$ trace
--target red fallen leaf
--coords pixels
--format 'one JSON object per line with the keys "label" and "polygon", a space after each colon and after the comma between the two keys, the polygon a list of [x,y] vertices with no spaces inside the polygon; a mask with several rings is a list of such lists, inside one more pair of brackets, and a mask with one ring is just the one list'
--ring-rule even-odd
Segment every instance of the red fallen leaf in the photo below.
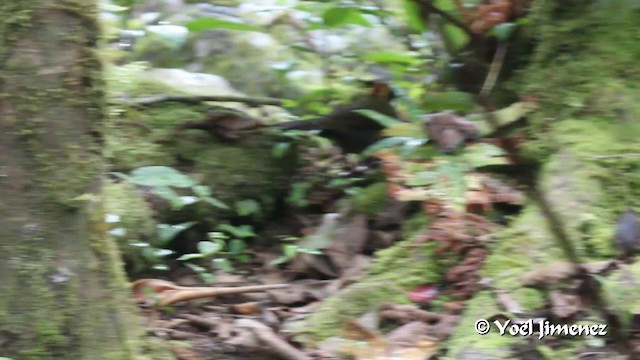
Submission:
{"label": "red fallen leaf", "polygon": [[423,284],[415,287],[414,289],[407,293],[408,298],[413,302],[418,303],[428,303],[432,301],[437,298],[440,292],[436,286],[429,284]]}

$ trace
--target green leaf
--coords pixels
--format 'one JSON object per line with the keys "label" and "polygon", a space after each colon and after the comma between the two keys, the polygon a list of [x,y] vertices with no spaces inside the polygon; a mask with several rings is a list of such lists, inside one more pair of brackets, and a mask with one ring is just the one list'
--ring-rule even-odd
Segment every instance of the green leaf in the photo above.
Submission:
{"label": "green leaf", "polygon": [[236,202],[235,206],[237,214],[240,216],[247,216],[259,213],[260,209],[260,204],[256,201],[252,199],[247,199]]}
{"label": "green leaf", "polygon": [[463,208],[467,199],[465,197],[467,188],[465,175],[469,168],[465,164],[459,161],[454,162],[448,159],[440,164],[437,169],[438,180],[431,188],[435,195],[437,194],[451,204],[455,208],[459,210]]}
{"label": "green leaf", "polygon": [[432,112],[451,110],[458,112],[465,112],[471,110],[477,106],[473,95],[469,93],[454,91],[449,92],[438,92],[426,94],[422,106],[425,111]]}
{"label": "green leaf", "polygon": [[417,123],[405,123],[403,122],[385,129],[383,131],[383,135],[390,137],[402,137],[414,139],[427,139],[426,129],[425,129],[424,125]]}
{"label": "green leaf", "polygon": [[296,256],[298,251],[298,245],[294,244],[286,244],[282,246],[284,256],[288,258],[292,258]]}
{"label": "green leaf", "polygon": [[185,204],[179,195],[168,186],[158,186],[153,189],[153,191],[155,194],[168,201],[172,207],[172,209],[176,210],[182,208]]}
{"label": "green leaf", "polygon": [[319,250],[311,248],[299,247],[297,250],[298,253],[304,253],[314,255],[322,255],[323,253]]}
{"label": "green leaf", "polygon": [[366,156],[371,155],[383,149],[401,146],[406,142],[412,138],[406,137],[388,137],[382,139],[371,145],[362,153]]}
{"label": "green leaf", "polygon": [[[101,11],[108,12],[114,12],[112,13],[119,12],[123,12],[128,10],[128,7],[116,5],[117,4],[112,4],[102,1],[100,2],[99,3],[99,8]],[[7,358],[1,358],[0,356],[0,360],[3,360]]]}
{"label": "green leaf", "polygon": [[227,210],[230,208],[225,204],[219,200],[212,197],[203,197],[202,200],[217,208]]}
{"label": "green leaf", "polygon": [[166,245],[171,241],[181,232],[194,225],[197,222],[186,222],[179,224],[172,225],[166,224],[159,224],[157,227],[157,236],[158,240],[161,245]]}
{"label": "green leaf", "polygon": [[389,52],[383,52],[370,54],[365,56],[364,59],[370,61],[381,64],[399,64],[407,66],[411,66],[421,62],[422,61],[413,54],[394,52],[387,51]]}
{"label": "green leaf", "polygon": [[393,125],[403,124],[403,122],[395,118],[381,113],[373,110],[365,109],[357,110],[355,112],[359,113],[368,117],[374,120],[382,125],[386,127],[395,126]]}
{"label": "green leaf", "polygon": [[180,188],[187,188],[196,185],[194,181],[187,176],[176,170],[170,167],[162,166],[150,166],[146,167],[143,167],[133,170],[127,179],[137,185],[154,187],[163,186],[168,186]]}
{"label": "green leaf", "polygon": [[204,255],[199,253],[188,253],[190,254],[185,254],[176,259],[179,261],[188,261],[188,260],[204,258]]}
{"label": "green leaf", "polygon": [[200,241],[197,245],[198,251],[204,256],[209,256],[221,250],[221,245],[215,242],[207,241]]}
{"label": "green leaf", "polygon": [[421,139],[417,138],[417,139],[412,138],[405,142],[402,146],[399,153],[404,158],[412,156],[416,153],[418,149],[420,149],[423,145],[429,141],[428,139]]}
{"label": "green leaf", "polygon": [[418,32],[422,32],[427,30],[426,25],[420,15],[420,8],[418,4],[413,0],[404,0],[403,5],[405,17],[406,22],[413,31]]}
{"label": "green leaf", "polygon": [[212,260],[212,262],[218,269],[223,270],[228,272],[232,272],[236,269],[233,266],[227,259],[223,258],[216,258]]}
{"label": "green leaf", "polygon": [[162,271],[168,271],[170,268],[165,264],[157,264],[152,266],[152,269]]}
{"label": "green leaf", "polygon": [[235,255],[239,255],[243,253],[245,248],[245,243],[243,240],[239,239],[233,239],[229,242],[228,246],[230,254]]}
{"label": "green leaf", "polygon": [[358,25],[370,27],[371,25],[367,19],[363,15],[359,8],[351,7],[332,7],[325,11],[323,15],[323,22],[326,27],[339,27],[347,25]]}
{"label": "green leaf", "polygon": [[226,232],[237,238],[242,238],[255,237],[256,235],[250,225],[243,225],[235,226],[228,224],[222,224],[216,227],[217,230]]}
{"label": "green leaf", "polygon": [[207,236],[208,234],[209,239],[214,240],[224,240],[228,239],[228,235],[222,232],[216,231],[211,231],[213,232],[208,232]]}
{"label": "green leaf", "polygon": [[209,187],[205,185],[197,185],[192,187],[192,191],[195,192],[193,193],[200,197],[207,197],[211,196],[211,191]]}
{"label": "green leaf", "polygon": [[510,165],[510,163],[506,157],[506,154],[504,150],[496,145],[484,143],[478,143],[466,147],[463,156],[472,168],[478,168],[486,166],[501,165]]}
{"label": "green leaf", "polygon": [[292,185],[286,201],[295,206],[300,207],[304,207],[308,205],[308,200],[307,202],[306,196],[307,192],[311,185],[306,182],[296,182]]}
{"label": "green leaf", "polygon": [[469,35],[463,30],[456,26],[449,24],[445,24],[442,31],[445,39],[450,45],[453,51],[457,52],[465,48],[470,40]]}
{"label": "green leaf", "polygon": [[276,158],[281,158],[287,153],[291,146],[291,144],[286,142],[279,142],[274,145],[272,149],[272,156]]}
{"label": "green leaf", "polygon": [[279,265],[287,262],[288,260],[289,262],[289,258],[288,258],[284,256],[281,256],[275,259],[270,262],[271,265]]}
{"label": "green leaf", "polygon": [[411,176],[412,177],[406,181],[407,185],[416,187],[419,186],[427,186],[435,184],[438,180],[439,174],[433,171],[427,171],[422,171],[416,174]]}
{"label": "green leaf", "polygon": [[183,207],[187,205],[193,204],[199,201],[199,198],[195,196],[180,196],[179,198],[181,202],[181,207]]}
{"label": "green leaf", "polygon": [[493,28],[493,31],[497,39],[501,41],[505,41],[509,39],[513,32],[516,26],[516,24],[510,22],[508,23],[502,23],[498,25]]}
{"label": "green leaf", "polygon": [[169,249],[155,249],[155,255],[158,257],[165,257],[170,255],[174,253],[175,252]]}
{"label": "green leaf", "polygon": [[185,25],[190,31],[194,32],[210,30],[219,29],[224,29],[242,31],[255,31],[259,32],[262,29],[247,24],[211,18],[200,18],[187,23]]}

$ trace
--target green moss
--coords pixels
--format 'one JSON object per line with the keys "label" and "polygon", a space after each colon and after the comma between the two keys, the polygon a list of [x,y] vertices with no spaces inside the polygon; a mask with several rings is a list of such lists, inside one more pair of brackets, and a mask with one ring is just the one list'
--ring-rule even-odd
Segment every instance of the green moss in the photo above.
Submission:
{"label": "green moss", "polygon": [[[344,321],[351,319],[375,307],[384,302],[411,303],[406,295],[407,291],[420,284],[438,282],[441,278],[445,268],[441,257],[435,256],[434,251],[437,247],[436,242],[429,242],[422,244],[417,244],[413,238],[412,234],[406,234],[405,240],[389,248],[377,252],[370,274],[367,278],[329,298],[318,311],[311,316],[305,324],[305,329],[313,329],[309,333],[312,337],[321,339],[337,335],[342,327]],[[419,215],[413,220],[418,223]],[[425,222],[423,215],[421,221]]]}
{"label": "green moss", "polygon": [[135,126],[136,123],[119,123],[116,125],[109,125],[107,133],[105,137],[105,146],[104,155],[112,170],[123,171],[128,171],[139,167],[157,165],[161,164],[170,166],[174,164],[174,158],[163,146],[157,142],[158,132],[154,131],[150,133]]}
{"label": "green moss", "polygon": [[250,134],[245,134],[238,142],[224,142],[218,141],[202,131],[184,131],[176,141],[175,149],[177,156],[192,163],[193,172],[197,178],[210,187],[214,196],[227,204],[233,204],[240,200],[255,199],[261,203],[261,208],[268,214],[275,210],[276,199],[280,198],[285,195],[289,185],[289,180],[297,165],[294,153],[290,153],[286,158],[275,158],[272,154],[272,150],[275,140],[270,134],[258,131]]}
{"label": "green moss", "polygon": [[373,216],[381,211],[389,204],[391,199],[387,193],[387,185],[383,182],[370,185],[357,194],[354,199],[353,205],[355,210],[366,215]]}
{"label": "green moss", "polygon": [[149,205],[133,185],[126,182],[118,183],[107,182],[103,188],[103,195],[105,199],[105,213],[108,215],[115,215],[119,216],[119,221],[113,226],[124,229],[126,235],[114,237],[114,240],[118,242],[120,252],[126,261],[131,265],[134,272],[145,269],[148,264],[141,255],[140,248],[133,247],[131,243],[146,242],[154,246],[160,246],[163,244],[157,244],[156,233],[156,225],[153,212]]}

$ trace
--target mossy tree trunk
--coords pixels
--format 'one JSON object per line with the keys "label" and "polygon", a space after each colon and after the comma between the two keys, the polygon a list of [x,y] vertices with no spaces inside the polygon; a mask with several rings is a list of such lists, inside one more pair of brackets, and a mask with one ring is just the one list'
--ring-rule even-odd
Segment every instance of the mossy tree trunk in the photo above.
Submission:
{"label": "mossy tree trunk", "polygon": [[107,242],[100,198],[88,195],[99,193],[102,178],[101,129],[104,118],[101,67],[96,52],[98,34],[96,1],[83,0],[0,1],[0,355],[20,359],[140,359],[136,319],[115,247]]}

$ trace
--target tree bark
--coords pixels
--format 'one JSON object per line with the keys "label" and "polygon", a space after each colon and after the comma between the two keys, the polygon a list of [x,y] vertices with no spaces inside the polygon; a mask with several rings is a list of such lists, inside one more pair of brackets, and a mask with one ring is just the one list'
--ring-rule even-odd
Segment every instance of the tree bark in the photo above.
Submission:
{"label": "tree bark", "polygon": [[97,9],[95,1],[53,0],[0,1],[0,355],[22,359],[140,359],[137,323],[116,247],[106,239],[102,201],[97,195],[100,190],[103,169],[101,133],[105,114],[100,62],[96,54],[98,38]]}

